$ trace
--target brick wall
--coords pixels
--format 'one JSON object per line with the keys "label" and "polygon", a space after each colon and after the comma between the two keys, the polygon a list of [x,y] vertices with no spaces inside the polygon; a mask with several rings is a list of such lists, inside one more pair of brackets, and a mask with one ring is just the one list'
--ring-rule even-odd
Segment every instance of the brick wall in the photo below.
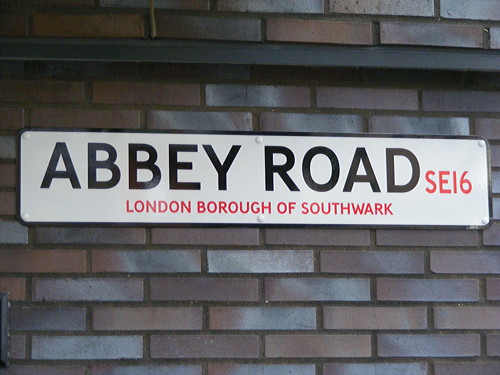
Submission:
{"label": "brick wall", "polygon": [[[491,375],[500,373],[500,193],[500,76],[490,73],[284,67],[159,64],[29,62],[0,62],[0,290],[10,293],[10,369],[0,371],[0,375],[159,375]],[[490,140],[495,223],[485,231],[462,230],[279,228],[216,228],[24,227],[15,220],[16,174],[15,132],[24,127],[292,131],[354,133],[480,135]],[[333,1],[156,0],[159,36],[163,37],[258,41],[288,41],[359,44],[414,44],[499,49],[499,9],[497,0]],[[115,37],[142,37],[148,34],[147,0],[63,0],[2,1],[0,35]]]}

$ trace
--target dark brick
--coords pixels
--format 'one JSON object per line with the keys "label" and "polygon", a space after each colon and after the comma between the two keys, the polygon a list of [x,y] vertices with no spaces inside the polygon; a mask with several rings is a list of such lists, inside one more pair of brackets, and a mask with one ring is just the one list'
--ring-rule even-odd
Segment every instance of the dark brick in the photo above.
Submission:
{"label": "dark brick", "polygon": [[390,2],[381,0],[360,0],[355,2],[348,0],[337,0],[330,3],[330,12],[339,13],[368,14],[398,15],[407,16],[434,16],[434,0],[399,1]]}
{"label": "dark brick", "polygon": [[259,233],[258,229],[250,228],[156,228],[152,230],[152,244],[171,244],[194,245],[216,245],[220,246],[227,245],[259,245]]}
{"label": "dark brick", "polygon": [[201,329],[202,312],[201,308],[187,307],[143,307],[137,308],[115,307],[107,308],[95,308],[93,314],[93,326],[94,330],[111,330],[115,331],[126,330],[190,330]]}
{"label": "dark brick", "polygon": [[344,108],[355,109],[374,109],[397,110],[418,110],[418,98],[416,90],[404,89],[357,88],[349,87],[319,87],[317,90],[317,103],[318,107]]}
{"label": "dark brick", "polygon": [[36,242],[41,244],[52,243],[62,243],[67,244],[71,243],[80,244],[145,244],[146,240],[146,236],[145,229],[141,228],[98,228],[52,227],[44,227],[36,229]]}
{"label": "dark brick", "polygon": [[372,29],[372,24],[368,22],[353,22],[314,20],[286,19],[267,19],[266,39],[270,41],[302,42],[313,43],[347,44],[356,45],[369,45],[373,44]]}
{"label": "dark brick", "polygon": [[438,329],[500,329],[500,321],[498,318],[500,315],[500,307],[434,307],[434,326]]}
{"label": "dark brick", "polygon": [[411,23],[398,23],[382,22],[380,26],[381,40],[381,44],[412,45],[440,46],[451,47],[459,47],[482,48],[483,44],[483,32],[482,27],[478,26],[451,25],[435,24]]}
{"label": "dark brick", "polygon": [[469,122],[467,118],[448,118],[414,117],[392,116],[371,116],[369,122],[369,132],[374,133],[405,134],[416,135],[414,134],[429,135],[469,135]]}
{"label": "dark brick", "polygon": [[423,90],[422,95],[422,105],[424,111],[446,111],[469,112],[499,112],[500,108],[498,104],[500,101],[500,92],[490,91],[453,91]]}
{"label": "dark brick", "polygon": [[141,279],[126,278],[116,278],[112,279],[33,279],[33,300],[38,301],[143,301],[143,283]]}
{"label": "dark brick", "polygon": [[175,129],[203,131],[204,130],[229,130],[248,131],[252,130],[252,117],[251,113],[232,112],[208,112],[174,111],[149,111],[147,114],[147,127],[153,129]]}
{"label": "dark brick", "polygon": [[250,80],[253,72],[253,66],[246,65],[226,64],[201,64],[179,63],[146,63],[142,64],[141,74],[140,78],[147,77],[154,79],[186,79],[190,81],[194,80],[198,81],[231,80]]}
{"label": "dark brick", "polygon": [[441,16],[445,18],[464,19],[475,19],[496,20],[500,20],[500,9],[496,0],[478,0],[474,1],[466,0],[440,0],[441,4]]}
{"label": "dark brick", "polygon": [[47,109],[33,109],[31,116],[31,126],[38,127],[63,127],[86,128],[140,128],[140,112],[132,110],[95,110],[65,109]]}
{"label": "dark brick", "polygon": [[207,251],[208,265],[208,272],[213,273],[293,273],[314,272],[314,254],[312,251],[298,250],[273,250],[275,251],[256,250],[242,251],[244,250],[228,251]]}
{"label": "dark brick", "polygon": [[500,140],[500,119],[477,119],[475,127],[476,127],[476,134],[483,137],[487,138],[491,140]]}
{"label": "dark brick", "polygon": [[267,244],[276,245],[298,245],[321,246],[370,246],[370,233],[368,230],[332,229],[265,229],[265,239]]}
{"label": "dark brick", "polygon": [[9,358],[12,359],[25,359],[26,355],[26,340],[25,336],[17,335],[11,335],[9,343]]}
{"label": "dark brick", "polygon": [[28,228],[16,222],[10,221],[0,221],[0,236],[2,244],[28,244]]}
{"label": "dark brick", "polygon": [[258,297],[258,282],[256,279],[226,278],[222,279],[212,278],[157,278],[151,280],[151,299],[163,301],[257,301]]}
{"label": "dark brick", "polygon": [[16,158],[16,138],[12,136],[0,136],[0,159],[3,158],[8,159],[12,159]]}
{"label": "dark brick", "polygon": [[15,307],[10,309],[10,316],[9,329],[16,331],[77,331],[84,331],[86,326],[86,310],[83,308],[51,308],[29,307]]}
{"label": "dark brick", "polygon": [[478,231],[452,230],[377,230],[377,245],[382,246],[430,246],[434,247],[439,246],[477,246],[479,241],[478,235]]}
{"label": "dark brick", "polygon": [[490,30],[490,48],[495,49],[500,49],[500,27],[491,27]]}
{"label": "dark brick", "polygon": [[139,273],[168,273],[191,272],[201,272],[201,267],[200,250],[173,250],[161,251],[157,250],[151,251],[132,250],[128,251],[107,251],[97,250],[92,252],[92,268],[93,272],[116,272]]}
{"label": "dark brick", "polygon": [[[208,10],[210,2],[209,0],[156,0],[154,5],[156,9],[178,9],[201,10]],[[149,0],[100,0],[100,7],[113,7],[136,8],[149,8]]]}
{"label": "dark brick", "polygon": [[296,307],[292,308],[282,307],[211,307],[209,310],[210,329],[249,330],[312,330],[316,329],[316,309],[311,307]]}
{"label": "dark brick", "polygon": [[143,340],[141,336],[104,336],[94,337],[90,336],[84,337],[71,336],[49,337],[34,336],[32,339],[32,358],[40,360],[87,360],[110,359],[139,359],[143,357]]}
{"label": "dark brick", "polygon": [[355,115],[321,114],[284,113],[269,112],[265,112],[260,115],[260,130],[267,131],[302,132],[348,133],[352,133],[363,132],[363,120],[361,116]]}
{"label": "dark brick", "polygon": [[326,375],[392,375],[428,375],[427,363],[369,363],[365,364],[355,363],[342,363],[340,364],[325,364],[323,367],[323,374]]}
{"label": "dark brick", "polygon": [[478,280],[447,280],[441,279],[437,280],[431,279],[424,280],[410,279],[377,279],[377,298],[381,301],[419,301],[438,302],[443,301],[455,302],[478,301],[479,297],[479,287]]}
{"label": "dark brick", "polygon": [[498,375],[500,372],[500,362],[484,362],[466,363],[462,362],[458,363],[443,363],[438,362],[434,364],[435,368],[435,375]]}
{"label": "dark brick", "polygon": [[422,252],[402,252],[380,251],[321,251],[321,272],[346,273],[370,273],[393,274],[420,274],[424,272],[424,260]]}
{"label": "dark brick", "polygon": [[156,17],[158,37],[170,38],[195,39],[225,40],[244,41],[260,41],[261,20],[257,19],[231,18],[221,17],[179,16],[159,15]]}
{"label": "dark brick", "polygon": [[20,108],[0,108],[0,129],[21,129],[24,125],[24,109]]}
{"label": "dark brick", "polygon": [[18,36],[27,36],[27,20],[25,15],[17,14],[4,14],[0,16],[0,36],[7,36],[11,37]]}
{"label": "dark brick", "polygon": [[265,338],[265,349],[266,357],[271,358],[292,358],[297,357],[304,358],[329,357],[333,358],[344,357],[370,357],[371,349],[370,335],[267,335]]}
{"label": "dark brick", "polygon": [[427,309],[423,307],[331,307],[324,307],[324,328],[329,329],[368,330],[404,330],[427,329]]}
{"label": "dark brick", "polygon": [[15,187],[16,183],[16,170],[15,165],[11,164],[0,164],[0,187]]}
{"label": "dark brick", "polygon": [[267,81],[279,83],[288,82],[298,84],[302,84],[306,81],[313,83],[324,85],[337,85],[341,82],[354,82],[358,81],[359,74],[357,69],[352,67],[328,67],[306,66],[289,66],[267,65],[257,65],[252,67],[252,78],[259,81]]}
{"label": "dark brick", "polygon": [[0,83],[0,101],[11,102],[30,102],[53,103],[79,103],[83,102],[84,96],[84,85],[80,82],[49,81],[25,80],[2,80]]}
{"label": "dark brick", "polygon": [[492,168],[493,167],[500,167],[500,146],[498,145],[490,145],[490,156],[491,160],[490,160]]}
{"label": "dark brick", "polygon": [[68,37],[91,38],[139,38],[144,37],[144,28],[142,15],[122,14],[36,14],[33,19],[32,32],[34,36],[51,37]]}
{"label": "dark brick", "polygon": [[217,364],[208,366],[208,375],[284,375],[282,374],[291,375],[315,375],[315,366],[306,364],[302,365],[298,364],[288,365],[254,365],[234,364],[220,365]]}
{"label": "dark brick", "polygon": [[266,296],[266,300],[275,301],[370,301],[370,288],[368,279],[348,279],[304,278],[300,279],[290,278],[288,279],[282,278],[280,279],[267,279],[265,283]]}
{"label": "dark brick", "polygon": [[14,192],[1,192],[0,190],[0,215],[15,215],[16,211],[16,193]]}
{"label": "dark brick", "polygon": [[4,292],[8,292],[9,296],[8,295],[9,300],[14,301],[20,301],[25,299],[25,280],[21,278],[2,277],[0,280],[0,291]]}
{"label": "dark brick", "polygon": [[0,272],[55,273],[82,273],[86,271],[86,256],[85,251],[51,250],[0,250]]}
{"label": "dark brick", "polygon": [[92,375],[165,375],[201,375],[202,373],[201,366],[195,365],[151,365],[135,366],[131,365],[127,366],[123,365],[116,365],[112,366],[93,366],[91,370]]}
{"label": "dark brick", "polygon": [[452,335],[434,334],[409,334],[401,335],[377,334],[378,356],[385,357],[471,357],[480,355],[480,339],[479,335],[469,334],[456,334]]}
{"label": "dark brick", "polygon": [[84,375],[84,367],[71,366],[63,366],[57,365],[55,366],[12,366],[7,369],[0,369],[0,375]]}
{"label": "dark brick", "polygon": [[494,224],[487,229],[483,231],[483,244],[489,246],[491,246],[500,245],[500,224]]}
{"label": "dark brick", "polygon": [[474,251],[433,251],[431,254],[431,271],[437,273],[493,273],[497,274],[500,273],[500,253],[496,252]]}
{"label": "dark brick", "polygon": [[486,339],[487,349],[487,355],[490,356],[500,356],[500,335],[487,335]]}
{"label": "dark brick", "polygon": [[179,105],[200,105],[200,88],[198,84],[162,83],[130,82],[97,82],[93,84],[93,103],[120,104],[150,104]]}
{"label": "dark brick", "polygon": [[491,173],[492,185],[492,192],[495,193],[500,193],[500,172],[496,172],[492,171]]}
{"label": "dark brick", "polygon": [[251,358],[258,358],[259,354],[259,341],[258,336],[250,335],[219,335],[215,336],[199,335],[151,335],[151,358]]}
{"label": "dark brick", "polygon": [[239,106],[262,107],[309,107],[310,103],[310,96],[308,87],[284,86],[275,86],[219,85],[210,84],[206,86],[206,101],[208,106]]}
{"label": "dark brick", "polygon": [[487,279],[486,282],[486,298],[489,300],[500,300],[500,279]]}
{"label": "dark brick", "polygon": [[304,0],[291,2],[286,0],[219,0],[217,6],[219,10],[228,11],[251,12],[276,13],[323,13],[324,9],[323,8],[324,5],[322,0]]}

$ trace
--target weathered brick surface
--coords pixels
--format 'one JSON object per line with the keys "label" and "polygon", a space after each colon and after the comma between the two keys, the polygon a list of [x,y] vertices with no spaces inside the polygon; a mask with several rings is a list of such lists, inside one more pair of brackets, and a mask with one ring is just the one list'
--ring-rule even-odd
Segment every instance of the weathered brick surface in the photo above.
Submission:
{"label": "weathered brick surface", "polygon": [[500,27],[494,27],[490,28],[490,48],[495,49],[500,49]]}
{"label": "weathered brick surface", "polygon": [[435,251],[431,253],[431,271],[437,273],[462,273],[466,274],[475,273],[492,273],[496,274],[500,273],[500,255],[498,252],[470,251]]}
{"label": "weathered brick surface", "polygon": [[369,364],[361,363],[343,363],[339,364],[325,364],[323,367],[323,375],[360,375],[371,374],[376,375],[380,374],[389,375],[428,375],[428,366],[424,363],[367,363]]}
{"label": "weathered brick surface", "polygon": [[0,108],[0,129],[21,129],[24,125],[24,110],[21,108]]}
{"label": "weathered brick surface", "polygon": [[500,329],[500,322],[498,318],[500,315],[500,307],[434,307],[434,324],[436,329]]}
{"label": "weathered brick surface", "polygon": [[0,374],[5,375],[84,375],[84,367],[78,366],[63,366],[56,365],[52,366],[12,366],[7,370],[0,369]]}
{"label": "weathered brick surface", "polygon": [[480,352],[480,339],[479,335],[473,334],[456,334],[452,335],[436,334],[377,334],[378,355],[382,357],[468,357],[479,356]]}
{"label": "weathered brick surface", "polygon": [[370,335],[301,335],[268,335],[265,337],[266,357],[275,358],[286,358],[301,357],[305,358],[312,357],[331,357],[335,358],[342,357],[369,357],[371,352]]}
{"label": "weathered brick surface", "polygon": [[476,134],[483,137],[487,138],[490,140],[496,140],[500,139],[500,119],[486,118],[482,119],[476,119]]}
{"label": "weathered brick surface", "polygon": [[152,230],[152,244],[175,244],[198,245],[259,245],[259,233],[257,229],[243,228],[158,228]]}
{"label": "weathered brick surface", "polygon": [[487,229],[483,231],[483,244],[489,246],[491,246],[500,245],[500,225],[496,224],[494,224]]}
{"label": "weathered brick surface", "polygon": [[52,103],[82,103],[84,96],[84,86],[82,82],[46,81],[24,80],[0,80],[0,101],[9,102],[29,102]]}
{"label": "weathered brick surface", "polygon": [[11,335],[9,343],[9,354],[10,352],[9,358],[14,359],[25,359],[26,355],[26,340],[25,336],[19,335]]}
{"label": "weathered brick surface", "polygon": [[197,365],[145,365],[141,366],[135,365],[121,365],[109,366],[102,365],[100,366],[92,366],[91,371],[91,375],[135,375],[139,374],[144,375],[162,375],[166,374],[171,375],[201,375],[202,371],[201,366]]}
{"label": "weathered brick surface", "polygon": [[265,131],[307,132],[343,133],[352,133],[363,132],[363,122],[361,116],[353,115],[321,114],[284,113],[269,112],[261,113],[259,120],[260,124],[260,130]]}
{"label": "weathered brick surface", "polygon": [[267,307],[263,308],[257,307],[242,307],[238,308],[224,307],[211,307],[209,310],[210,329],[249,330],[312,330],[316,329],[316,309],[308,307],[304,308]]}
{"label": "weathered brick surface", "polygon": [[435,363],[435,374],[438,375],[495,375],[499,373],[500,369],[500,362],[484,362],[466,363],[460,362],[462,363]]}
{"label": "weathered brick surface", "polygon": [[257,358],[259,350],[258,337],[253,335],[219,335],[215,336],[197,335],[153,335],[151,338],[151,357],[154,358]]}
{"label": "weathered brick surface", "polygon": [[16,183],[16,176],[15,165],[11,164],[0,164],[0,187],[14,187]]}
{"label": "weathered brick surface", "polygon": [[283,364],[283,365],[278,364],[264,365],[244,365],[240,364],[236,365],[226,364],[221,365],[208,365],[208,375],[279,375],[283,374],[292,375],[315,375],[315,366],[306,364],[290,365]]}
{"label": "weathered brick surface", "polygon": [[44,250],[0,250],[0,272],[35,273],[83,273],[86,269],[86,255],[84,251]]}
{"label": "weathered brick surface", "polygon": [[370,244],[370,236],[368,230],[344,230],[314,229],[266,229],[265,234],[265,239],[267,244],[278,245],[300,245],[323,246],[366,246]]}
{"label": "weathered brick surface", "polygon": [[372,28],[372,24],[367,22],[351,22],[312,20],[286,19],[268,19],[266,29],[266,39],[270,41],[320,43],[362,45],[369,45],[373,43]]}
{"label": "weathered brick surface", "polygon": [[490,156],[491,166],[494,167],[499,167],[500,165],[500,146],[498,145],[491,145],[490,143]]}
{"label": "weathered brick surface", "polygon": [[487,349],[487,355],[490,356],[500,356],[500,335],[489,335],[486,337]]}
{"label": "weathered brick surface", "polygon": [[487,279],[486,282],[486,298],[489,300],[500,300],[500,279]]}
{"label": "weathered brick surface", "polygon": [[475,1],[465,0],[441,0],[441,16],[445,18],[464,19],[475,19],[496,20],[500,20],[500,10],[496,1],[497,0],[479,0]]}
{"label": "weathered brick surface", "polygon": [[483,43],[482,27],[472,26],[412,23],[404,23],[400,22],[396,23],[382,22],[380,26],[381,40],[381,44],[410,45],[443,46],[452,47],[482,48]]}
{"label": "weathered brick surface", "polygon": [[409,307],[405,308],[399,307],[326,307],[324,310],[324,328],[328,329],[371,330],[419,330],[427,328],[427,309],[424,307]]}
{"label": "weathered brick surface", "polygon": [[92,38],[137,38],[144,37],[144,29],[142,17],[139,15],[115,14],[117,15],[105,14],[95,14],[91,15],[87,14],[39,14],[34,16],[32,32],[34,36],[50,37],[69,37]]}
{"label": "weathered brick surface", "polygon": [[422,94],[422,106],[425,111],[448,111],[467,112],[471,111],[480,112],[496,112],[500,111],[498,104],[500,101],[500,93],[494,91],[490,92],[476,91],[454,91],[432,90],[424,90]]}
{"label": "weathered brick surface", "polygon": [[393,279],[383,278],[377,280],[377,299],[383,301],[429,301],[427,302],[450,301],[462,302],[471,301],[478,301],[479,297],[479,285],[477,280],[473,280],[425,279]]}
{"label": "weathered brick surface", "polygon": [[252,130],[252,116],[250,113],[230,112],[202,112],[180,111],[151,111],[147,113],[147,122],[148,128],[155,129],[178,129],[198,131],[209,130],[231,130],[248,131]]}
{"label": "weathered brick surface", "polygon": [[129,110],[84,110],[74,109],[70,110],[66,109],[47,109],[33,109],[31,116],[31,125],[35,127],[57,127],[92,128],[139,128],[140,124],[140,115],[139,111]]}
{"label": "weathered brick surface", "polygon": [[207,17],[181,16],[175,16],[159,15],[156,19],[158,36],[167,38],[196,39],[224,40],[241,41],[260,41],[261,20],[253,19]]}
{"label": "weathered brick surface", "polygon": [[2,243],[7,244],[28,244],[28,228],[16,222],[12,221],[0,221],[0,238],[2,239]]}
{"label": "weathered brick surface", "polygon": [[21,307],[19,308],[11,308],[10,313],[9,329],[16,331],[20,330],[23,331],[84,331],[86,327],[86,311],[82,308],[49,308],[27,307]]}
{"label": "weathered brick surface", "polygon": [[404,134],[437,135],[469,135],[469,122],[467,118],[454,118],[444,117],[440,118],[428,117],[413,117],[391,116],[371,116],[369,122],[369,132],[374,133]]}
{"label": "weathered brick surface", "polygon": [[4,14],[0,16],[0,36],[7,36],[12,37],[27,36],[27,20],[25,15],[15,14]]}
{"label": "weathered brick surface", "polygon": [[16,156],[16,142],[15,137],[9,136],[0,136],[0,158],[7,159],[14,159]]}
{"label": "weathered brick surface", "polygon": [[377,245],[386,246],[477,246],[479,240],[477,231],[454,230],[377,230]]}
{"label": "weathered brick surface", "polygon": [[[210,2],[209,0],[155,0],[155,8],[160,9],[175,9],[198,10],[208,10]],[[99,4],[102,7],[112,7],[135,8],[145,8],[149,7],[149,0],[101,0]]]}
{"label": "weathered brick surface", "polygon": [[9,293],[9,300],[14,301],[19,301],[25,299],[25,280],[21,278],[7,277],[0,277],[0,291]]}
{"label": "weathered brick surface", "polygon": [[355,2],[348,0],[338,0],[330,3],[330,11],[336,13],[372,14],[396,15],[417,16],[434,16],[434,0],[399,1],[389,2],[381,0],[363,0]]}
{"label": "weathered brick surface", "polygon": [[291,2],[286,0],[220,0],[217,5],[219,10],[228,11],[251,12],[280,13],[323,13],[323,2],[320,0],[304,0]]}
{"label": "weathered brick surface", "polygon": [[36,232],[36,242],[42,244],[52,243],[97,244],[145,244],[145,229],[139,228],[92,228],[88,227],[84,228],[64,227],[39,227]]}
{"label": "weathered brick surface", "polygon": [[14,215],[16,212],[16,194],[13,192],[0,192],[0,215]]}

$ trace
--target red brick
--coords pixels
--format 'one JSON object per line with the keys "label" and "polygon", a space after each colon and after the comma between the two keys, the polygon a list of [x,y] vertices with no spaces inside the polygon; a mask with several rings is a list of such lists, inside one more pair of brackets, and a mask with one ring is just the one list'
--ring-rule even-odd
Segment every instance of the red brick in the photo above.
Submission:
{"label": "red brick", "polygon": [[221,330],[221,329],[236,330],[312,330],[316,329],[316,309],[311,307],[295,307],[293,308],[283,307],[209,307],[209,313],[210,329]]}
{"label": "red brick", "polygon": [[86,269],[86,258],[85,251],[51,250],[0,250],[0,272],[56,273],[83,273]]}
{"label": "red brick", "polygon": [[258,336],[252,335],[219,335],[215,336],[199,335],[151,335],[151,358],[230,358],[258,358],[259,354],[259,341]]}
{"label": "red brick", "polygon": [[201,366],[197,365],[109,365],[107,366],[92,366],[91,371],[91,375],[164,375],[202,375],[202,371]]}
{"label": "red brick", "polygon": [[9,358],[12,359],[25,359],[26,355],[26,340],[25,336],[19,335],[11,335],[9,345]]}
{"label": "red brick", "polygon": [[415,301],[442,302],[446,301],[453,302],[479,301],[479,285],[477,280],[459,279],[461,280],[439,279],[387,279],[377,279],[377,299],[380,301]]}
{"label": "red brick", "polygon": [[464,273],[468,274],[475,273],[489,273],[500,274],[500,253],[496,252],[476,251],[433,251],[431,254],[431,271],[437,273]]}
{"label": "red brick", "polygon": [[0,129],[21,129],[24,125],[24,109],[20,108],[0,108]]}
{"label": "red brick", "polygon": [[72,366],[64,366],[57,365],[53,366],[10,366],[8,372],[5,372],[5,375],[84,375],[85,371],[84,367]]}
{"label": "red brick", "polygon": [[174,129],[203,131],[204,130],[229,130],[248,131],[252,130],[252,114],[247,112],[246,113],[236,112],[204,112],[182,111],[149,111],[147,114],[147,120],[148,128],[155,129]]}
{"label": "red brick", "polygon": [[93,272],[116,272],[139,273],[168,273],[191,272],[201,272],[201,267],[200,250],[170,250],[164,251],[156,250],[152,251],[132,250],[128,251],[124,250],[96,250],[92,252],[92,268]]}
{"label": "red brick", "polygon": [[435,368],[435,375],[498,375],[500,372],[500,362],[484,362],[466,363],[462,362],[458,363],[442,363],[438,362],[434,364]]}
{"label": "red brick", "polygon": [[127,82],[97,82],[93,84],[93,103],[120,104],[154,104],[177,105],[200,105],[200,89],[198,84],[163,83]]}
{"label": "red brick", "polygon": [[63,127],[86,128],[140,128],[140,112],[132,110],[91,110],[69,109],[33,109],[31,116],[31,126],[38,127]]}
{"label": "red brick", "polygon": [[157,278],[151,279],[151,299],[163,301],[257,301],[258,297],[258,283],[257,279],[228,278],[186,278]]}
{"label": "red brick", "polygon": [[216,245],[220,246],[227,245],[246,245],[250,246],[259,244],[259,233],[258,229],[250,228],[154,228],[152,231],[152,244],[172,244],[195,245]]}
{"label": "red brick", "polygon": [[146,240],[145,228],[94,228],[88,227],[84,228],[68,227],[38,227],[36,233],[36,241],[41,244],[54,243],[63,243],[67,244],[71,243],[82,244],[145,244]]}
{"label": "red brick", "polygon": [[330,12],[337,13],[368,14],[396,15],[407,16],[434,16],[434,0],[397,1],[391,2],[380,0],[360,0],[354,2],[350,0],[337,0],[330,3]]}
{"label": "red brick", "polygon": [[276,13],[323,13],[324,9],[323,8],[324,5],[322,0],[304,0],[291,2],[287,0],[261,0],[257,1],[253,0],[219,0],[217,6],[218,10],[228,11],[251,12]]}
{"label": "red brick", "polygon": [[0,187],[15,187],[16,183],[16,172],[15,165],[11,164],[0,164]]}
{"label": "red brick", "polygon": [[201,329],[201,325],[202,313],[201,308],[187,307],[140,307],[136,308],[116,307],[110,307],[108,308],[95,308],[93,314],[93,326],[94,330],[111,330],[115,331],[126,330],[189,330]]}
{"label": "red brick", "polygon": [[355,230],[345,229],[341,230],[335,229],[265,229],[265,236],[266,244],[275,245],[298,245],[321,246],[370,246],[370,232],[367,230]]}
{"label": "red brick", "polygon": [[475,127],[476,127],[476,134],[483,137],[487,138],[491,140],[500,140],[500,119],[477,119]]}
{"label": "red brick", "polygon": [[0,192],[0,215],[15,215],[16,211],[16,193],[14,192]]}
{"label": "red brick", "polygon": [[27,36],[27,20],[25,15],[15,14],[4,14],[0,16],[0,36],[7,36],[11,37],[18,36]]}
{"label": "red brick", "polygon": [[393,274],[420,274],[424,272],[424,261],[423,252],[409,252],[377,251],[321,251],[321,272],[346,273],[370,273]]}
{"label": "red brick", "polygon": [[217,84],[210,84],[206,86],[206,101],[208,106],[234,106],[257,107],[310,107],[310,95],[308,87],[285,86],[227,85]]}
{"label": "red brick", "polygon": [[418,330],[427,328],[427,309],[424,307],[324,307],[324,329],[369,330]]}
{"label": "red brick", "polygon": [[490,91],[452,91],[424,90],[422,93],[422,105],[424,111],[445,111],[468,112],[500,112],[500,107],[498,104],[500,101],[500,92]]}
{"label": "red brick", "polygon": [[9,102],[30,102],[53,103],[82,103],[84,99],[84,85],[80,82],[61,81],[9,80],[2,80],[0,83],[0,101]]}
{"label": "red brick", "polygon": [[429,246],[433,247],[440,246],[463,246],[477,246],[479,241],[478,232],[476,231],[454,230],[377,230],[377,245],[382,246]]}
{"label": "red brick", "polygon": [[368,22],[349,22],[335,21],[313,20],[287,19],[267,19],[266,36],[267,40],[274,41],[296,42],[317,43],[341,44],[362,45],[369,45],[373,44],[372,29],[372,24]]}
{"label": "red brick", "polygon": [[363,132],[363,120],[361,116],[355,115],[321,114],[291,113],[287,113],[266,112],[260,114],[260,130],[265,131],[305,132],[319,132],[342,133],[352,133]]}
{"label": "red brick", "polygon": [[500,321],[498,317],[500,316],[500,307],[434,307],[434,326],[438,329],[500,329]]}
{"label": "red brick", "polygon": [[156,17],[158,37],[170,38],[193,39],[225,40],[242,41],[260,41],[260,35],[261,21],[257,19],[209,17],[189,16],[177,16],[159,15]]}
{"label": "red brick", "polygon": [[436,334],[411,334],[399,335],[377,334],[378,356],[383,357],[471,357],[480,355],[480,339],[479,335],[471,334],[456,334],[452,335]]}
{"label": "red brick", "polygon": [[52,308],[30,307],[14,307],[10,309],[9,330],[20,331],[84,331],[86,327],[86,310],[83,308]]}
{"label": "red brick", "polygon": [[144,30],[143,21],[141,15],[133,15],[121,14],[117,15],[105,14],[39,14],[34,16],[33,21],[33,35],[47,37],[69,37],[92,38],[140,38],[144,37]]}
{"label": "red brick", "polygon": [[32,339],[32,358],[36,360],[87,360],[110,359],[139,359],[143,357],[143,340],[141,336],[68,336],[49,337],[34,336]]}
{"label": "red brick", "polygon": [[0,291],[4,292],[8,292],[9,296],[9,300],[14,301],[21,301],[25,299],[25,280],[21,278],[2,277],[0,280]]}
{"label": "red brick", "polygon": [[349,363],[340,363],[338,364],[325,364],[323,367],[323,374],[326,375],[380,375],[428,375],[427,363]]}
{"label": "red brick", "polygon": [[371,340],[369,335],[267,335],[265,338],[265,353],[267,358],[292,358],[296,357],[305,358],[313,358],[328,357],[332,358],[347,357],[370,357],[371,351]]}
{"label": "red brick", "polygon": [[360,88],[346,87],[319,87],[317,90],[317,103],[318,107],[324,108],[328,107],[333,108],[366,109],[403,110],[418,110],[418,99],[417,90],[403,89]]}
{"label": "red brick", "polygon": [[280,364],[262,365],[263,364],[256,365],[234,364],[224,364],[222,365],[217,364],[208,366],[208,375],[281,375],[285,374],[290,375],[315,375],[315,366],[306,364],[300,365],[293,364],[293,365]]}
{"label": "red brick", "polygon": [[38,301],[143,301],[143,282],[141,279],[129,278],[110,278],[106,279],[33,279],[33,300]]}
{"label": "red brick", "polygon": [[[210,0],[156,0],[154,5],[156,9],[175,9],[198,10],[209,10]],[[100,0],[100,7],[118,7],[141,8],[146,8],[149,6],[149,2],[146,0]]]}
{"label": "red brick", "polygon": [[486,339],[487,347],[487,355],[490,356],[500,356],[500,335],[487,335]]}
{"label": "red brick", "polygon": [[266,300],[271,301],[370,301],[370,295],[369,280],[365,279],[341,279],[319,278],[304,278],[300,279],[296,278],[277,278],[275,279],[266,279],[265,285],[266,295]]}
{"label": "red brick", "polygon": [[486,282],[486,298],[489,300],[500,300],[500,279],[487,279]]}
{"label": "red brick", "polygon": [[381,40],[381,44],[412,45],[440,46],[451,47],[459,47],[482,48],[483,42],[482,27],[478,26],[451,25],[435,24],[411,23],[398,23],[382,22],[380,26]]}
{"label": "red brick", "polygon": [[498,2],[495,0],[478,0],[474,1],[466,0],[441,0],[441,16],[445,18],[462,19],[475,19],[496,20],[500,20],[500,10],[498,6]]}

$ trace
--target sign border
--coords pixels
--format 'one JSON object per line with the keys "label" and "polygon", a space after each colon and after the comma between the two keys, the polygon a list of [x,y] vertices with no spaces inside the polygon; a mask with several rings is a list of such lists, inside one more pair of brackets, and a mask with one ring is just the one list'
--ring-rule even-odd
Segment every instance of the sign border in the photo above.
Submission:
{"label": "sign border", "polygon": [[[23,226],[38,227],[52,226],[57,227],[103,227],[101,226],[122,228],[141,227],[150,228],[154,227],[189,228],[222,228],[226,227],[269,228],[279,228],[368,229],[452,229],[485,230],[493,224],[493,216],[491,166],[491,151],[488,139],[475,135],[456,135],[388,134],[348,133],[304,132],[252,131],[183,130],[177,129],[143,129],[89,128],[68,128],[48,127],[46,128],[23,128],[18,132],[16,142],[17,149],[16,176],[17,189],[16,200],[16,218]],[[377,225],[363,224],[278,224],[252,223],[157,223],[143,222],[127,223],[105,222],[26,222],[20,215],[21,191],[20,171],[21,167],[21,137],[26,132],[52,132],[74,132],[134,134],[138,133],[147,134],[202,134],[219,135],[278,136],[321,137],[370,138],[439,139],[454,139],[483,140],[487,149],[488,198],[489,220],[488,224],[479,226],[435,225],[399,225],[381,224]]]}

